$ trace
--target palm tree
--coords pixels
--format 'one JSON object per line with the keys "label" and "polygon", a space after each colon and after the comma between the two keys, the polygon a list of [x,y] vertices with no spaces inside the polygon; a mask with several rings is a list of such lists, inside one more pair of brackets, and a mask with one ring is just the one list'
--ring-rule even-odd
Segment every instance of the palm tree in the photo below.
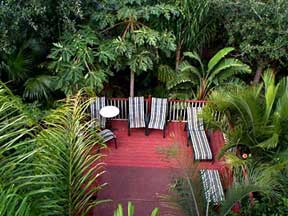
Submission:
{"label": "palm tree", "polygon": [[99,181],[100,176],[105,172],[102,161],[102,154],[98,153],[96,148],[101,147],[96,143],[101,143],[95,129],[90,128],[91,122],[87,120],[87,114],[86,110],[90,103],[90,101],[83,103],[79,93],[77,96],[66,99],[62,106],[51,112],[45,119],[44,123],[45,127],[37,137],[37,142],[41,151],[38,159],[39,167],[36,171],[41,175],[46,175],[45,182],[50,191],[46,196],[39,198],[43,204],[40,207],[43,215],[48,215],[52,212],[57,215],[65,215],[74,216],[83,214],[86,215],[91,208],[103,202],[103,201],[95,199],[98,191],[102,189],[105,185]]}
{"label": "palm tree", "polygon": [[91,208],[103,202],[95,198],[96,193],[106,185],[98,180],[104,172],[103,164],[101,161],[102,155],[97,153],[97,149],[101,143],[95,129],[91,130],[89,126],[93,123],[86,120],[87,115],[85,110],[90,102],[83,103],[80,95],[73,97],[61,102],[60,106],[47,115],[40,125],[31,126],[31,121],[24,111],[25,105],[17,98],[2,84],[0,87],[0,123],[0,215],[27,215],[31,216],[42,215],[86,215]]}
{"label": "palm tree", "polygon": [[199,51],[205,43],[207,43],[211,37],[212,34],[215,29],[215,19],[210,19],[211,11],[211,1],[207,0],[186,0],[184,1],[175,1],[175,3],[179,8],[181,12],[181,16],[176,18],[175,26],[173,26],[173,30],[176,37],[177,48],[176,49],[175,70],[178,71],[179,65],[181,61],[182,57],[182,52],[185,48],[187,49],[191,49]]}
{"label": "palm tree", "polygon": [[[35,140],[33,136],[35,129],[34,127],[29,127],[29,119],[22,111],[23,106],[18,97],[13,96],[10,90],[2,83],[0,86],[0,102],[1,106],[0,111],[0,184],[0,215],[33,215],[31,211],[30,190],[34,184],[34,177],[32,177],[34,172],[33,159],[37,151],[35,148]],[[39,190],[35,189],[33,191],[34,194],[39,193]]]}
{"label": "palm tree", "polygon": [[[266,156],[269,157],[270,150],[275,151],[279,146],[280,140],[284,138],[285,134],[283,130],[288,119],[288,114],[287,110],[288,104],[288,78],[283,79],[277,84],[275,84],[275,76],[270,69],[263,74],[263,84],[256,86],[234,86],[233,88],[225,89],[213,92],[209,98],[211,104],[207,107],[205,116],[208,123],[212,124],[220,129],[227,134],[229,142],[225,146],[223,152],[233,147],[241,145],[249,149],[253,156],[263,157],[263,153],[269,154]],[[220,121],[216,121],[212,118],[212,112],[218,111],[226,116]],[[227,126],[228,123],[233,126],[233,130]],[[226,122],[222,120],[226,118]]]}
{"label": "palm tree", "polygon": [[[255,86],[235,86],[216,91],[211,94],[209,98],[210,102],[204,110],[204,117],[207,123],[214,127],[221,129],[227,136],[226,142],[218,157],[225,156],[226,162],[232,169],[235,177],[243,178],[242,185],[235,182],[233,187],[228,190],[225,203],[223,203],[222,213],[226,215],[229,211],[235,202],[240,201],[250,194],[250,201],[252,206],[255,198],[251,192],[258,192],[261,197],[275,196],[270,201],[270,205],[277,207],[277,202],[275,198],[285,196],[287,184],[284,179],[287,179],[287,155],[288,151],[287,144],[288,144],[287,135],[288,109],[288,79],[284,78],[279,83],[275,84],[275,76],[272,70],[266,70],[263,76],[263,83]],[[237,149],[248,154],[248,158],[244,160],[241,156],[231,152],[226,152],[235,146]],[[216,119],[214,117],[214,112],[219,112],[221,117]]]}
{"label": "palm tree", "polygon": [[210,60],[205,66],[200,57],[197,53],[193,52],[185,52],[184,56],[189,58],[197,62],[197,65],[191,64],[187,61],[182,62],[179,67],[180,72],[170,80],[167,83],[168,90],[183,89],[187,96],[187,91],[193,92],[196,88],[196,93],[194,96],[198,99],[205,99],[210,92],[213,87],[217,86],[222,85],[226,82],[232,80],[236,74],[247,73],[252,72],[249,66],[234,58],[224,58],[235,49],[234,48],[228,47],[217,52]]}

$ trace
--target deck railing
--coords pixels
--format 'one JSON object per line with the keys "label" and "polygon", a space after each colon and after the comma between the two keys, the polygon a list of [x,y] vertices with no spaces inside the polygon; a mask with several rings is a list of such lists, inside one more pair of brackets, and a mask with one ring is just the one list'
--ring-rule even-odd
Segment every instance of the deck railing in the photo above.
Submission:
{"label": "deck railing", "polygon": [[[195,107],[202,107],[206,102],[207,101],[199,100],[182,100],[168,99],[168,121],[187,121],[187,116],[186,109],[188,106]],[[113,119],[123,120],[127,120],[128,118],[128,108],[129,110],[128,103],[128,98],[108,98],[106,102],[108,106],[109,105],[112,105],[118,107],[120,111],[119,115]],[[151,98],[146,98],[145,101],[145,113],[148,113],[151,102]]]}

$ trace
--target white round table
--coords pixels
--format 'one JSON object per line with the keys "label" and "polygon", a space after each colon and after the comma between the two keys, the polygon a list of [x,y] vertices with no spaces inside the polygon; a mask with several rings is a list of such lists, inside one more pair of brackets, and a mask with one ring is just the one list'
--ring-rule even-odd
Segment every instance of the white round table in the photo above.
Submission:
{"label": "white round table", "polygon": [[114,106],[105,106],[101,108],[99,112],[102,117],[107,118],[111,118],[116,117],[119,113],[120,112],[118,107]]}

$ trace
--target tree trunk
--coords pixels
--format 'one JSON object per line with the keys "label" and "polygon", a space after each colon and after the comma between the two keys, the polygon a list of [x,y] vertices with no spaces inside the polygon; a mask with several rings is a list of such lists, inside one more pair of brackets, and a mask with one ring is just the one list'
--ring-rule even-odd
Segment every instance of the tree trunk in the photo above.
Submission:
{"label": "tree trunk", "polygon": [[259,83],[260,79],[261,78],[264,67],[264,64],[262,63],[258,63],[258,64],[255,76],[254,77],[253,83],[254,85]]}
{"label": "tree trunk", "polygon": [[181,52],[183,43],[183,39],[182,41],[179,41],[178,45],[177,43],[176,53],[175,66],[175,70],[178,71],[181,58]]}
{"label": "tree trunk", "polygon": [[176,51],[176,57],[175,66],[175,70],[178,71],[179,67],[180,60],[181,54],[181,47],[177,46]]}
{"label": "tree trunk", "polygon": [[135,76],[135,72],[131,70],[130,73],[130,97],[134,97],[134,84]]}

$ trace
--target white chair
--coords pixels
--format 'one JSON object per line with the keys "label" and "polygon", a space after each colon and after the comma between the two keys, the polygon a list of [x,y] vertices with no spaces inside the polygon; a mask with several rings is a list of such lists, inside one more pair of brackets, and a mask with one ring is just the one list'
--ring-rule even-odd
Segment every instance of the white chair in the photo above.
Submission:
{"label": "white chair", "polygon": [[128,135],[129,137],[131,133],[130,130],[132,128],[145,128],[145,123],[144,104],[144,97],[129,97],[129,105],[128,124]]}
{"label": "white chair", "polygon": [[192,145],[194,153],[194,159],[197,160],[212,160],[212,153],[204,128],[203,119],[198,117],[198,114],[200,114],[202,110],[202,108],[197,107],[187,107],[187,114],[188,134],[188,140],[187,145],[189,145],[189,140],[191,140]]}
{"label": "white chair", "polygon": [[148,129],[158,129],[163,130],[163,138],[165,138],[165,133],[167,121],[167,111],[168,103],[166,98],[152,98],[151,109],[149,120],[149,123],[146,130],[146,135],[150,134],[149,133]]}

